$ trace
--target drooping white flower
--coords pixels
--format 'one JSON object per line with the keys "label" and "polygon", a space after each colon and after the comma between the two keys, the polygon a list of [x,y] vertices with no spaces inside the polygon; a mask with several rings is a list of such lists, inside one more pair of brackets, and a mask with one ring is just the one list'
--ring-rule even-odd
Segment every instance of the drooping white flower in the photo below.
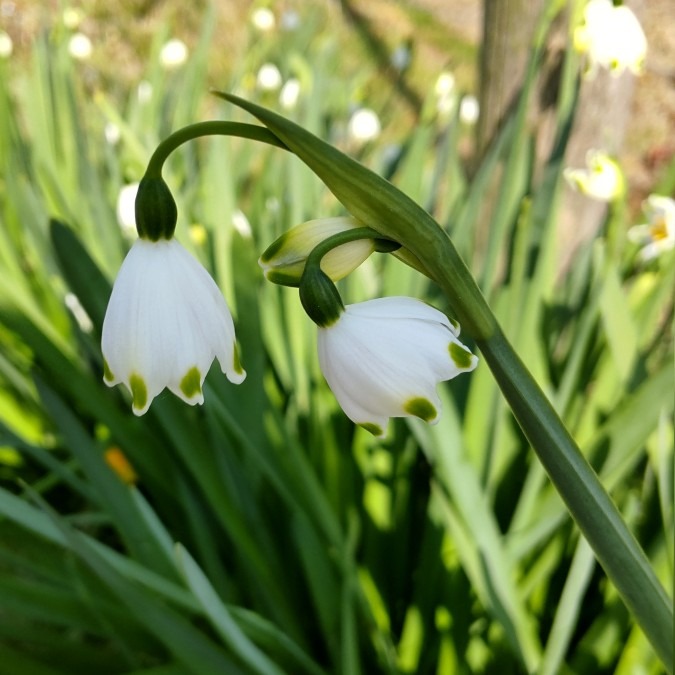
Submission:
{"label": "drooping white flower", "polygon": [[374,140],[380,135],[381,129],[381,124],[378,116],[372,109],[366,108],[360,108],[353,113],[350,118],[348,124],[348,133],[351,139],[359,143],[365,143]]}
{"label": "drooping white flower", "polygon": [[436,391],[437,384],[474,369],[479,361],[457,338],[460,328],[439,311],[416,299],[404,297],[387,297],[346,306],[335,323],[318,329],[318,352],[321,369],[331,389],[345,413],[352,421],[378,436],[384,435],[389,417],[415,416],[433,424],[438,421],[440,414],[440,400]]}
{"label": "drooping white flower", "polygon": [[619,166],[607,153],[599,150],[589,150],[586,156],[586,162],[587,168],[583,169],[566,168],[563,173],[565,179],[573,189],[596,200],[607,202],[612,201],[623,194],[624,186],[623,175]]}
{"label": "drooping white flower", "polygon": [[640,259],[647,261],[653,259],[667,251],[675,248],[675,200],[668,197],[653,194],[646,199],[643,205],[643,209],[649,222],[631,227],[628,232],[628,239],[642,247],[639,254]]}
{"label": "drooping white flower", "polygon": [[166,42],[161,49],[159,57],[160,63],[165,70],[170,71],[178,69],[187,61],[189,53],[186,44],[180,39],[175,38]]}
{"label": "drooping white flower", "polygon": [[586,54],[588,59],[588,75],[594,75],[598,67],[606,68],[614,75],[618,76],[627,69],[638,75],[643,70],[647,49],[647,41],[643,30],[633,11],[625,5],[615,6],[611,0],[590,0],[584,9],[583,22],[574,31],[574,44],[577,51]]}
{"label": "drooping white flower", "polygon": [[190,405],[203,403],[202,385],[214,358],[218,359],[222,370],[231,382],[240,383],[246,378],[237,356],[233,321],[225,300],[209,273],[174,239],[162,239],[156,242],[138,238],[129,251],[115,282],[104,320],[102,332],[102,349],[104,360],[104,380],[110,387],[123,382],[132,395],[132,410],[137,415],[145,414],[153,399],[166,387]]}

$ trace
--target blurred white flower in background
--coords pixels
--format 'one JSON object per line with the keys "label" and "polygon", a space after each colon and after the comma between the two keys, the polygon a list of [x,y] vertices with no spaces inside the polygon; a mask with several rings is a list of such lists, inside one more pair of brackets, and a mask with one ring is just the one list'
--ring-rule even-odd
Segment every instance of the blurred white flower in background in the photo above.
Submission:
{"label": "blurred white flower in background", "polygon": [[653,194],[648,197],[643,204],[643,210],[649,222],[634,226],[627,231],[629,240],[641,246],[639,256],[643,261],[647,261],[675,248],[675,200],[665,196]]}
{"label": "blurred white flower in background", "polygon": [[118,223],[124,234],[131,236],[136,236],[135,204],[136,196],[138,191],[139,183],[135,182],[122,187],[118,195],[116,212]]}
{"label": "blurred white flower in background", "polygon": [[381,129],[381,124],[378,116],[371,108],[361,108],[353,112],[349,120],[347,131],[350,139],[358,143],[365,143],[374,140],[380,135]]}
{"label": "blurred white flower in background", "polygon": [[300,15],[296,10],[288,9],[284,10],[281,16],[281,28],[285,31],[292,31],[296,29],[300,26]]}
{"label": "blurred white flower in background", "polygon": [[79,8],[69,7],[63,10],[62,19],[64,26],[70,30],[77,30],[81,24],[84,18],[83,12]]}
{"label": "blurred white flower in background", "polygon": [[471,125],[475,124],[478,120],[480,113],[480,109],[478,99],[473,95],[468,94],[463,96],[460,102],[459,117],[464,124]]}
{"label": "blurred white flower in background", "polygon": [[266,63],[262,65],[257,74],[256,81],[258,88],[264,91],[276,91],[282,86],[282,77],[277,65],[270,63]]}
{"label": "blurred white flower in background", "polygon": [[143,79],[138,85],[137,90],[137,96],[139,104],[144,104],[149,102],[152,98],[153,94],[153,87],[151,83]]}
{"label": "blurred white flower in background", "polygon": [[93,322],[82,305],[78,297],[72,292],[67,292],[64,298],[64,302],[66,306],[72,314],[81,330],[86,333],[90,333],[93,329]]}
{"label": "blurred white flower in background", "polygon": [[586,155],[586,169],[565,168],[563,176],[574,190],[599,201],[610,202],[622,195],[624,187],[624,179],[619,165],[605,151],[595,150],[589,150]]}
{"label": "blurred white flower in background", "polygon": [[282,108],[286,110],[291,110],[295,108],[300,94],[300,81],[296,78],[290,78],[284,83],[279,96],[279,101]]}
{"label": "blurred white flower in background", "polygon": [[438,77],[435,84],[434,91],[436,99],[436,108],[439,115],[446,118],[453,110],[456,100],[456,90],[455,92],[456,83],[454,75],[448,71],[443,71]]}
{"label": "blurred white flower in background", "polygon": [[272,31],[275,27],[276,23],[275,14],[268,8],[262,7],[254,10],[251,15],[251,22],[255,28],[262,32],[267,32]]}
{"label": "blurred white flower in background", "polygon": [[409,47],[405,44],[401,44],[395,48],[390,57],[390,64],[397,70],[402,71],[408,68],[412,59],[412,55]]}
{"label": "blurred white flower in background", "polygon": [[599,67],[607,69],[615,76],[621,75],[627,69],[638,75],[643,70],[647,49],[647,41],[643,30],[633,11],[624,5],[615,6],[611,0],[590,0],[584,10],[583,23],[574,30],[574,45],[577,51],[586,55],[588,60],[587,75],[593,76]]}
{"label": "blurred white flower in background", "polygon": [[7,58],[12,55],[13,49],[13,42],[10,36],[4,31],[0,31],[0,58]]}
{"label": "blurred white flower in background", "polygon": [[245,214],[240,210],[238,209],[234,211],[232,218],[232,224],[235,230],[244,238],[249,239],[252,235],[252,229],[249,221]]}
{"label": "blurred white flower in background", "polygon": [[193,244],[198,247],[204,246],[208,240],[208,233],[206,229],[202,224],[198,223],[194,223],[189,226],[189,237]]}
{"label": "blurred white flower in background", "polygon": [[73,59],[80,61],[85,61],[89,59],[93,52],[93,46],[89,37],[82,33],[78,32],[71,36],[68,45],[68,50]]}
{"label": "blurred white flower in background", "polygon": [[121,138],[121,133],[120,129],[116,124],[112,122],[107,122],[104,128],[104,134],[106,141],[109,145],[114,146],[118,144]]}
{"label": "blurred white flower in background", "polygon": [[159,57],[160,63],[165,70],[175,70],[181,67],[187,61],[189,53],[187,46],[182,40],[175,38],[166,42],[161,49]]}

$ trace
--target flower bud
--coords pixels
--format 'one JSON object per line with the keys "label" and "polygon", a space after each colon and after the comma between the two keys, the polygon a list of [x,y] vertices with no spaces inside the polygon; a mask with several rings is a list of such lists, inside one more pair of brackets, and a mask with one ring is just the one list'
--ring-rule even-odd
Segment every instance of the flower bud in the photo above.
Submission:
{"label": "flower bud", "polygon": [[[351,229],[355,229],[364,226],[353,218],[337,217],[313,220],[297,226],[285,233],[269,246],[261,256],[259,262],[268,280],[281,285],[298,286],[304,270],[307,257],[316,246],[329,237]],[[370,254],[375,251],[375,242],[371,239],[362,239],[343,244],[328,252],[322,259],[321,268],[331,280],[336,281],[346,276],[367,259]]]}
{"label": "flower bud", "polygon": [[308,266],[303,274],[299,290],[303,307],[308,315],[318,326],[323,328],[333,325],[337,321],[344,310],[344,306],[336,287],[327,275],[317,266]]}

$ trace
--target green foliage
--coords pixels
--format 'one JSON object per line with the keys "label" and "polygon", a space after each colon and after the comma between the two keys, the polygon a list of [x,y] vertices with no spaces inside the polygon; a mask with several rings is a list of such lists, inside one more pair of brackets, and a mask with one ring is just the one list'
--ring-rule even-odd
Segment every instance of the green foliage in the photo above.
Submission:
{"label": "green foliage", "polygon": [[[248,140],[220,138],[187,145],[169,159],[164,174],[178,205],[177,235],[214,274],[234,313],[247,381],[235,388],[214,369],[205,382],[205,405],[191,409],[165,391],[142,419],[132,416],[127,392],[104,385],[100,330],[112,281],[130,241],[115,220],[116,197],[124,183],[139,180],[156,145],[168,132],[207,116],[251,121],[229,104],[205,98],[210,23],[207,19],[202,44],[181,72],[165,73],[152,61],[146,74],[154,95],[148,102],[87,96],[78,65],[56,37],[38,39],[20,77],[0,77],[0,601],[0,673],[308,673],[660,673],[657,657],[600,569],[515,422],[486,364],[441,388],[443,415],[437,426],[397,421],[384,442],[349,424],[323,381],[315,354],[314,327],[302,310],[297,291],[265,282],[255,260],[275,238],[301,221],[341,213],[341,207],[305,166],[287,152]],[[563,276],[554,264],[562,158],[575,99],[571,56],[560,105],[558,141],[541,171],[532,171],[531,135],[518,111],[470,179],[459,153],[465,132],[455,117],[444,121],[431,114],[432,98],[415,128],[393,125],[388,134],[400,143],[394,162],[377,143],[349,150],[424,207],[446,228],[479,282],[506,333],[592,464],[668,589],[673,581],[673,446],[672,321],[675,268],[672,256],[641,266],[625,237],[626,215],[615,209],[611,240],[600,236],[583,249]],[[349,100],[373,70],[347,81],[335,66],[341,40],[307,19],[300,31],[260,42],[222,88],[240,92],[265,60],[275,57],[283,74],[300,76],[304,86],[297,107],[289,115],[312,132],[343,146]],[[388,254],[372,257],[338,286],[346,303],[383,295],[412,294],[446,309],[435,285]],[[120,448],[138,476],[128,485],[106,460],[109,449]],[[485,195],[496,195],[487,248],[477,236]],[[122,132],[118,146],[103,141],[106,121]],[[230,226],[239,208],[248,216],[251,233]],[[278,106],[270,94],[250,91],[264,106]],[[68,309],[76,295],[90,322]]]}

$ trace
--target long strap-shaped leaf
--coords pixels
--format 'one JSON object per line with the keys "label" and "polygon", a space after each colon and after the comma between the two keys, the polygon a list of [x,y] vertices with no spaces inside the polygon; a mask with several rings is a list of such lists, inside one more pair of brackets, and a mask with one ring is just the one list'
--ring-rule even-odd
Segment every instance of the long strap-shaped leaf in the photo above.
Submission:
{"label": "long strap-shaped leaf", "polygon": [[457,317],[479,346],[517,420],[603,568],[668,669],[672,672],[673,654],[673,616],[672,603],[656,576],[645,554],[627,527],[616,507],[549,402],[503,333],[473,278],[447,235],[429,214],[390,183],[299,126],[271,111],[230,94],[216,94],[244,109],[260,120],[283,144],[313,170],[349,211],[367,226],[400,243],[419,259],[444,292]]}

